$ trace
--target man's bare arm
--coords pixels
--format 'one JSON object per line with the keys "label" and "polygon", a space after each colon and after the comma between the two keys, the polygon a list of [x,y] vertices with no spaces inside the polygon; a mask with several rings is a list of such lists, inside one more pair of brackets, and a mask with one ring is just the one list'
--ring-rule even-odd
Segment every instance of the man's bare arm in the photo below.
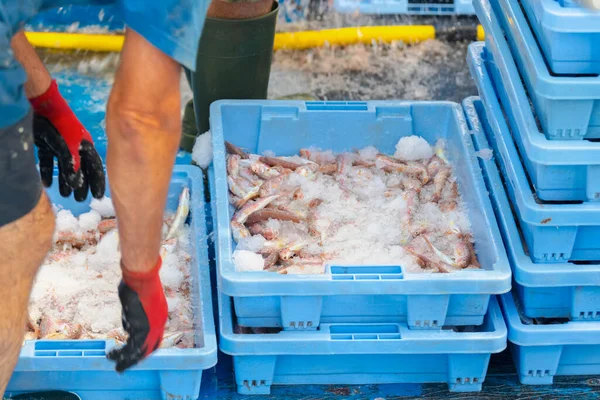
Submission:
{"label": "man's bare arm", "polygon": [[11,44],[14,54],[16,60],[20,62],[27,74],[27,81],[24,86],[27,98],[31,98],[39,96],[47,90],[51,83],[52,79],[47,69],[27,39],[22,30],[13,36]]}
{"label": "man's bare arm", "polygon": [[107,109],[107,130],[108,140],[107,165],[111,191],[118,219],[123,266],[129,271],[148,271],[156,264],[159,253],[164,210],[170,179],[181,133],[180,106],[180,65],[164,54],[132,30],[128,30]]}
{"label": "man's bare arm", "polygon": [[181,134],[180,109],[180,66],[132,30],[128,30],[107,109],[107,132],[108,138],[107,167],[113,202],[116,210],[121,248],[121,265],[123,276],[119,289],[119,295],[123,310],[123,327],[129,335],[126,345],[109,353],[108,358],[116,362],[116,370],[120,372],[136,364],[159,347],[168,315],[168,308],[159,274],[161,263],[159,254],[164,210],[173,166]]}

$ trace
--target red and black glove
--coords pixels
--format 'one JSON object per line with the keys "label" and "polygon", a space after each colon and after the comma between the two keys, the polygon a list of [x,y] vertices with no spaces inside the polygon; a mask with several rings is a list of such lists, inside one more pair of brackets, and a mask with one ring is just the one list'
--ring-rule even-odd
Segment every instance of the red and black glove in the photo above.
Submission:
{"label": "red and black glove", "polygon": [[73,191],[76,201],[85,201],[89,189],[94,198],[103,198],[105,190],[105,175],[102,161],[95,148],[90,134],[76,117],[59,91],[55,80],[53,80],[48,90],[40,96],[29,99],[34,111],[34,135],[35,143],[38,148],[38,156],[42,181],[46,187],[51,186],[53,178],[54,158],[58,160],[60,194],[65,197],[69,196]]}
{"label": "red and black glove", "polygon": [[123,279],[119,286],[119,296],[123,308],[122,315],[123,328],[129,335],[127,342],[122,348],[112,350],[107,357],[111,360],[116,361],[116,369],[119,373],[136,364],[156,350],[160,345],[163,338],[164,329],[168,316],[168,308],[159,274],[162,261],[160,257],[157,263],[152,270],[142,273],[127,271],[122,264]]}

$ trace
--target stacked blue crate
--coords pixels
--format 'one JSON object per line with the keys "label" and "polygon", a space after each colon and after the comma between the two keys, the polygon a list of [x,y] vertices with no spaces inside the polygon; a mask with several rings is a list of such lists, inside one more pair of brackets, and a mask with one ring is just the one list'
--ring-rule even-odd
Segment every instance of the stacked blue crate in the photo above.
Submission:
{"label": "stacked blue crate", "polygon": [[[476,111],[470,121],[476,148],[492,148],[494,155],[492,160],[480,160],[510,260],[515,284],[513,294],[503,296],[502,303],[509,330],[509,341],[522,384],[550,384],[555,375],[600,374],[600,230],[600,144],[594,140],[600,137],[600,77],[589,74],[596,73],[593,60],[595,49],[584,53],[581,42],[600,32],[600,25],[581,24],[575,29],[575,21],[597,20],[599,15],[572,5],[566,6],[554,1],[474,0],[475,10],[486,32],[486,43],[473,43],[469,48],[468,62],[482,100],[471,100]],[[575,41],[570,53],[565,53],[565,43],[557,43],[557,36]]]}
{"label": "stacked blue crate", "polygon": [[[215,240],[221,323],[221,350],[233,356],[238,392],[245,394],[268,394],[272,384],[350,384],[447,382],[451,391],[479,391],[485,377],[490,355],[504,349],[504,325],[498,314],[494,295],[510,291],[510,271],[497,222],[487,194],[463,108],[458,104],[447,102],[376,101],[368,102],[235,101],[214,102],[211,108],[211,124],[214,158],[209,173]],[[280,155],[292,155],[304,147],[317,146],[339,152],[373,145],[383,152],[391,153],[400,137],[419,134],[431,143],[440,138],[446,139],[448,159],[456,166],[457,180],[473,223],[475,247],[482,269],[461,271],[450,274],[406,274],[402,265],[366,266],[326,265],[325,273],[320,275],[302,275],[236,271],[231,257],[235,247],[229,223],[234,209],[229,205],[224,141],[229,141],[255,154],[270,150]]]}
{"label": "stacked blue crate", "polygon": [[236,384],[239,394],[269,394],[272,385],[310,384],[367,384],[390,383],[447,383],[449,390],[455,392],[471,392],[481,390],[486,374],[491,354],[500,352],[505,349],[507,331],[495,298],[490,301],[490,308],[482,325],[464,331],[447,329],[438,332],[411,330],[406,323],[342,323],[322,324],[318,331],[310,332],[281,331],[250,334],[240,333],[234,317],[231,298],[221,295],[219,299],[220,314],[220,350],[233,357]]}
{"label": "stacked blue crate", "polygon": [[[580,261],[600,260],[600,242],[597,238],[600,234],[600,201],[588,201],[575,203],[567,202],[560,198],[553,202],[543,202],[534,181],[532,189],[528,175],[523,166],[523,161],[528,156],[515,149],[514,153],[501,152],[505,158],[499,158],[510,182],[508,189],[511,200],[515,203],[517,213],[521,221],[521,225],[529,250],[534,261],[544,263],[563,263],[571,260]],[[498,110],[500,106],[492,84],[493,69],[502,65],[497,56],[493,58],[482,43],[476,43],[469,48],[469,64],[481,95],[487,107]],[[565,141],[561,152],[554,153],[559,160],[566,161],[573,157],[569,152],[571,141]],[[561,170],[559,165],[555,174],[547,174],[546,177],[558,184],[562,181]],[[501,121],[492,120],[492,126],[499,130],[503,130],[500,124],[507,125],[501,115]],[[527,111],[527,104],[519,104],[519,112]],[[513,129],[514,141],[519,141],[519,134]],[[518,81],[507,81],[506,86],[514,86]],[[588,152],[599,157],[600,152],[596,150]],[[589,166],[580,173],[590,173]],[[568,178],[574,179],[574,174],[566,174]],[[512,113],[515,109],[515,105],[511,105]],[[536,132],[527,134],[540,135]],[[521,131],[520,137],[526,135]],[[600,162],[599,159],[592,162]]]}
{"label": "stacked blue crate", "polygon": [[600,12],[591,12],[577,4],[574,0],[565,1],[549,0],[523,0],[521,3],[532,28],[550,68],[556,74],[600,74],[600,47],[598,43],[600,39]]}
{"label": "stacked blue crate", "polygon": [[[508,341],[522,384],[551,384],[555,375],[594,375],[600,373],[600,301],[598,297],[600,285],[600,265],[589,265],[579,269],[567,264],[533,264],[527,255],[519,231],[519,221],[514,215],[504,182],[495,159],[485,160],[480,162],[506,244],[514,271],[515,281],[536,285],[532,287],[518,286],[521,290],[503,295],[500,300],[508,330]],[[477,118],[472,118],[470,122],[474,128],[473,140],[478,148],[486,148],[491,145],[497,134],[484,127],[484,121],[501,117],[501,110],[497,109],[500,115],[490,116],[482,101],[474,100]],[[588,317],[595,317],[596,321],[581,321],[574,318],[566,318],[579,301],[585,300],[587,290],[587,304],[580,313]],[[511,140],[506,130],[498,141]]]}
{"label": "stacked blue crate", "polygon": [[[596,74],[584,74],[556,75],[549,67],[531,27],[539,24],[534,20],[528,19],[518,0],[490,0],[483,10],[481,2],[475,2],[477,12],[483,25],[503,33],[496,34],[488,30],[490,38],[485,40],[491,45],[502,34],[506,35],[512,53],[518,65],[534,106],[537,116],[548,139],[555,140],[579,140],[600,138],[600,77]],[[598,13],[593,11],[581,11],[597,17],[591,27],[598,33],[600,28]],[[573,38],[567,42],[563,40],[560,45],[575,48],[576,43]],[[571,20],[568,32],[574,30],[579,26]],[[558,18],[564,29],[570,19]],[[596,42],[592,38],[589,47],[598,51]]]}

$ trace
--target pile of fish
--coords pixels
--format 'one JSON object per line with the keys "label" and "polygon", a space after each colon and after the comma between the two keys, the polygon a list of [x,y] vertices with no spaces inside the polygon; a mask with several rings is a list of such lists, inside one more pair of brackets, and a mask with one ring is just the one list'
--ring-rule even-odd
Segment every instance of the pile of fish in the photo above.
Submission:
{"label": "pile of fish", "polygon": [[403,265],[407,272],[447,273],[468,268],[480,268],[474,246],[470,223],[452,167],[445,155],[445,142],[441,139],[433,148],[421,138],[412,137],[405,141],[401,140],[396,148],[417,143],[412,157],[410,148],[401,149],[393,156],[383,154],[373,147],[339,154],[311,148],[301,149],[298,156],[277,157],[270,152],[260,155],[250,154],[230,143],[226,143],[228,184],[230,192],[230,203],[236,210],[230,222],[232,233],[237,245],[233,260],[238,271],[266,271],[284,274],[324,274],[325,265]]}
{"label": "pile of fish", "polygon": [[[68,211],[62,210],[57,213],[57,229],[54,240],[54,246],[44,262],[34,284],[29,306],[29,313],[24,340],[113,339],[120,345],[128,338],[121,325],[121,308],[117,291],[121,276],[119,242],[117,222],[114,216],[103,216],[93,210],[76,218]],[[160,273],[169,307],[169,317],[161,347],[166,348],[172,347],[189,348],[194,346],[194,329],[190,274],[191,264],[189,228],[185,223],[189,210],[190,194],[188,188],[184,188],[181,193],[176,214],[165,217],[161,250],[163,262]]]}

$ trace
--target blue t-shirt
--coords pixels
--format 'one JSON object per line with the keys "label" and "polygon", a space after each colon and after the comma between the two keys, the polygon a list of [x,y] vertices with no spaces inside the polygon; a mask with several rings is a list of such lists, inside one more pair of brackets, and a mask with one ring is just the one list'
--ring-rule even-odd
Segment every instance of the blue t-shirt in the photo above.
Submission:
{"label": "blue t-shirt", "polygon": [[187,68],[195,71],[196,55],[206,13],[210,0],[38,0],[0,0],[0,128],[13,125],[24,117],[29,109],[29,103],[25,95],[23,85],[26,80],[25,72],[16,60],[10,47],[11,38],[23,27],[25,23],[39,11],[48,8],[70,5],[81,5],[116,4],[124,23],[166,54]]}

